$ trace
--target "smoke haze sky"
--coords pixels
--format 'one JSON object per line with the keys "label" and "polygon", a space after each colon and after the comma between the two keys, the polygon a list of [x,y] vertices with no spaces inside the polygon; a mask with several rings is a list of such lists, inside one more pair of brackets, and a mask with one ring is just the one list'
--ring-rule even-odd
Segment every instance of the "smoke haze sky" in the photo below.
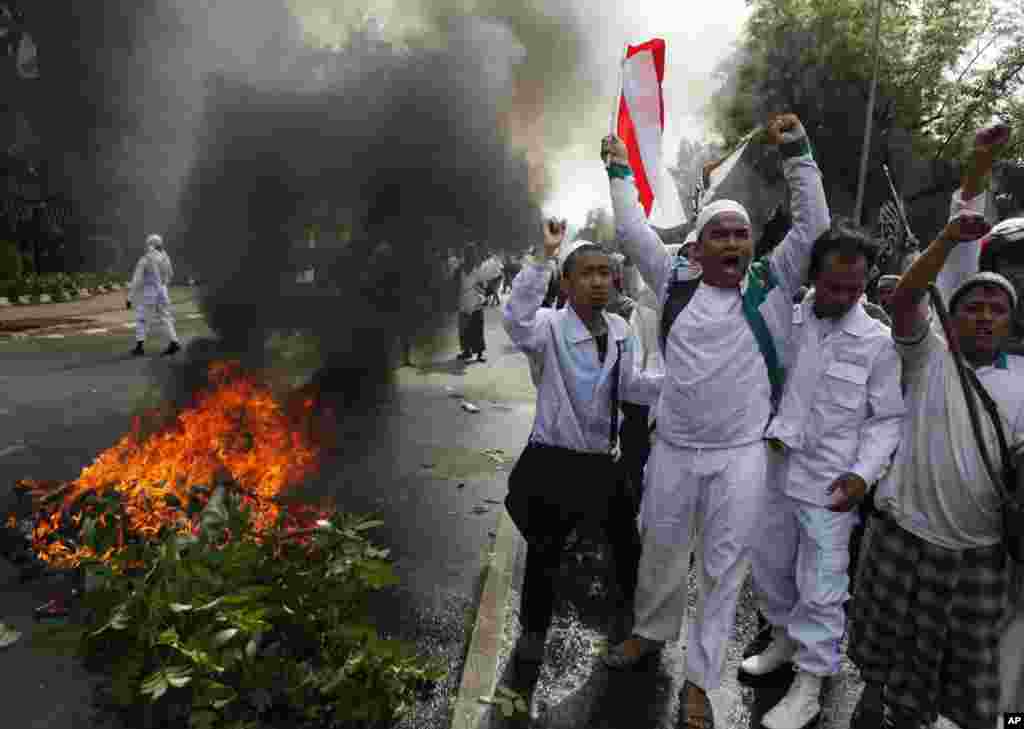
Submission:
{"label": "smoke haze sky", "polygon": [[[663,150],[668,162],[673,164],[681,137],[701,138],[706,134],[699,110],[708,100],[713,87],[710,75],[715,65],[726,55],[737,40],[744,21],[749,13],[743,0],[721,0],[711,3],[695,0],[664,2],[657,0],[644,0],[629,3],[629,12],[619,7],[605,25],[607,36],[601,44],[607,51],[607,59],[601,69],[605,97],[608,101],[603,115],[587,120],[587,128],[603,129],[609,122],[618,76],[615,64],[626,43],[636,44],[658,35],[667,41],[666,76],[665,80],[666,126]],[[558,185],[544,208],[554,214],[581,222],[587,210],[596,206],[610,207],[607,183],[595,150],[597,143],[593,133],[563,153],[551,172]],[[618,1],[607,5],[622,6]]]}
{"label": "smoke haze sky", "polygon": [[[572,222],[581,224],[588,209],[599,206],[610,207],[606,181],[595,151],[599,137],[607,131],[619,77],[618,63],[626,43],[637,44],[657,35],[666,39],[668,48],[665,91],[667,109],[664,151],[668,160],[673,162],[681,137],[700,138],[706,135],[699,110],[707,101],[713,87],[710,72],[732,47],[749,12],[743,0],[720,0],[712,4],[699,0],[634,0],[628,4],[618,0],[571,0],[563,2],[521,0],[494,4],[502,12],[510,5],[522,5],[548,13],[574,13],[583,30],[588,87],[582,105],[580,94],[572,99],[573,107],[555,113],[549,108],[544,112],[552,121],[545,130],[550,138],[553,124],[560,125],[561,139],[548,139],[548,148],[559,148],[554,160],[546,158],[550,178],[544,212],[568,218]],[[420,32],[416,18],[418,13],[439,15],[471,9],[487,12],[487,0],[362,0],[338,9],[330,0],[290,0],[307,30],[322,43],[342,42],[345,26],[369,14],[380,20],[383,35],[391,37]]]}

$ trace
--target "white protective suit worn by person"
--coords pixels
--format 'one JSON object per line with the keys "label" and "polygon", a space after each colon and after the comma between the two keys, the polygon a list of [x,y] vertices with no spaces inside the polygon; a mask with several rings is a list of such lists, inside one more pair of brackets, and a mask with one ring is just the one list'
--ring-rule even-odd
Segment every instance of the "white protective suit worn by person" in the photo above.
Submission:
{"label": "white protective suit worn by person", "polygon": [[838,319],[820,319],[815,313],[815,293],[794,306],[791,337],[780,349],[786,379],[781,403],[765,434],[776,444],[769,454],[768,483],[758,522],[759,537],[753,540],[752,567],[761,609],[773,629],[773,643],[762,653],[744,660],[740,670],[758,676],[776,670],[792,658],[798,673],[787,695],[761,719],[766,729],[799,729],[820,712],[821,679],[839,673],[842,641],[846,627],[845,603],[849,600],[850,537],[860,518],[857,509],[838,513],[827,508],[833,497],[826,490],[839,477],[853,473],[870,486],[880,479],[898,445],[905,408],[902,395],[900,360],[888,328],[867,313],[863,298]]}
{"label": "white protective suit worn by person", "polygon": [[[782,385],[780,367],[770,372],[762,349],[789,340],[794,294],[806,279],[812,245],[831,225],[820,173],[802,127],[798,127],[795,140],[781,146],[782,165],[791,195],[794,222],[784,241],[767,257],[751,264],[740,288],[731,290],[700,283],[689,303],[672,324],[663,353],[666,375],[656,412],[655,443],[647,465],[641,513],[643,547],[636,594],[634,634],[652,641],[673,641],[679,636],[687,609],[687,581],[691,547],[697,547],[699,576],[706,590],[699,601],[695,624],[689,627],[686,654],[686,680],[705,692],[719,687],[739,595],[746,573],[750,539],[754,533],[765,486],[767,449],[764,434],[772,413],[773,378],[776,390]],[[646,219],[630,168],[612,163],[608,168],[617,231],[624,250],[658,298],[659,320],[667,299],[670,281],[691,278],[694,264],[682,257],[672,257]],[[717,210],[749,217],[743,207],[729,200],[707,206],[698,220],[697,236]],[[748,322],[759,315],[765,327],[760,344]]]}
{"label": "white protective suit worn by person", "polygon": [[178,350],[179,345],[170,305],[168,286],[173,270],[170,260],[163,248],[162,238],[155,234],[149,236],[146,241],[147,249],[136,265],[130,285],[131,301],[136,311],[136,352],[140,354],[147,334],[147,324],[155,320],[165,329],[170,341],[167,354]]}

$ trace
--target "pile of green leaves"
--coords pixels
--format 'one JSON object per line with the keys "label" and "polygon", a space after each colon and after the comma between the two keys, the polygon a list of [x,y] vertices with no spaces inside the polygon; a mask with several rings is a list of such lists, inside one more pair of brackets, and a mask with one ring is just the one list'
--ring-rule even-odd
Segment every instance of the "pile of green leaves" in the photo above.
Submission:
{"label": "pile of green leaves", "polygon": [[[295,517],[283,510],[277,529],[255,534],[249,508],[241,494],[221,487],[208,499],[181,506],[184,518],[197,526],[188,535],[167,526],[155,539],[130,543],[107,562],[87,565],[89,578],[100,583],[85,595],[79,647],[90,666],[109,674],[113,703],[146,725],[235,728],[269,725],[374,727],[387,725],[407,713],[419,693],[446,674],[442,668],[415,655],[410,645],[380,638],[366,607],[369,593],[397,582],[386,553],[369,542],[364,532],[382,523],[339,513],[323,514],[308,529],[294,530]],[[113,536],[110,519],[82,525],[99,550]]]}
{"label": "pile of green leaves", "polygon": [[112,290],[112,284],[125,284],[127,280],[125,276],[111,272],[109,273],[59,273],[39,274],[27,273],[9,280],[0,280],[0,296],[5,296],[13,302],[21,296],[28,296],[37,301],[42,294],[48,294],[53,301],[65,301],[77,297],[81,288],[101,293]]}

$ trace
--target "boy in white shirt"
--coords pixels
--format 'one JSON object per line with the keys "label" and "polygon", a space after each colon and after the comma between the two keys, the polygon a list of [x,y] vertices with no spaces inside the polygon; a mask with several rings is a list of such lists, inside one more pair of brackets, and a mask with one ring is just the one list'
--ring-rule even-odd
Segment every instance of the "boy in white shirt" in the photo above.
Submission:
{"label": "boy in white shirt", "polygon": [[634,591],[639,547],[635,523],[621,503],[621,469],[613,454],[617,439],[618,403],[626,397],[632,402],[651,403],[659,396],[662,375],[636,371],[633,361],[637,340],[625,319],[604,311],[612,290],[611,258],[605,249],[586,241],[576,241],[558,256],[561,288],[568,300],[563,309],[541,308],[565,233],[565,222],[547,221],[544,233],[544,258],[526,260],[503,310],[503,323],[510,338],[528,357],[538,390],[536,415],[530,442],[511,473],[507,509],[528,543],[520,617],[523,633],[515,654],[519,662],[539,663],[552,614],[555,582],[565,541],[571,531],[585,518],[601,522],[608,536],[616,566],[620,609],[625,611]]}

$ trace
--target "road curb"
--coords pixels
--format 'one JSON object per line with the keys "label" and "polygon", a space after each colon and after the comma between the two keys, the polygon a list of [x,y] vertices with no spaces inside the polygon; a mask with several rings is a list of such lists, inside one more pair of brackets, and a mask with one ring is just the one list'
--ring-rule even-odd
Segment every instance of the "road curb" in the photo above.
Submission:
{"label": "road curb", "polygon": [[479,699],[492,696],[497,682],[498,660],[504,634],[507,604],[517,557],[522,539],[507,512],[503,509],[498,525],[493,552],[487,571],[468,652],[465,660],[460,688],[455,701],[451,729],[479,729],[491,710],[491,706],[481,703]]}

